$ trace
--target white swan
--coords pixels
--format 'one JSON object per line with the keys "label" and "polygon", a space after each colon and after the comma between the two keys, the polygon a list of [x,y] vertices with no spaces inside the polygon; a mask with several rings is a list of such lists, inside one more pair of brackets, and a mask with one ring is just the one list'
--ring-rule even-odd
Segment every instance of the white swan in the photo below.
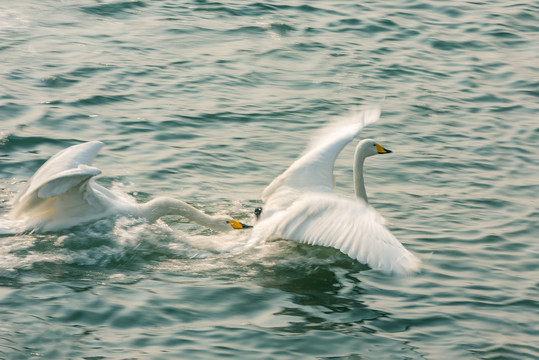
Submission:
{"label": "white swan", "polygon": [[229,217],[221,216],[210,216],[180,200],[162,197],[150,201],[144,204],[138,204],[123,194],[118,194],[108,190],[94,181],[94,177],[102,171],[90,165],[104,143],[97,141],[91,141],[66,148],[55,155],[40,167],[28,182],[26,186],[16,197],[13,202],[13,207],[9,214],[9,218],[21,229],[21,223],[24,230],[54,231],[116,215],[127,215],[145,218],[148,222],[153,222],[165,215],[179,215],[217,231],[224,231],[248,227]]}
{"label": "white swan", "polygon": [[363,164],[366,157],[391,152],[370,139],[361,141],[357,146],[354,163],[354,178],[356,198],[347,198],[336,194],[334,190],[333,167],[337,156],[347,143],[353,140],[363,127],[378,120],[380,115],[380,109],[376,108],[358,114],[338,128],[332,127],[326,129],[325,135],[264,190],[262,198],[264,205],[258,222],[255,226],[250,238],[250,245],[271,239],[282,238],[309,244],[333,247],[355,259],[387,274],[406,275],[419,271],[420,260],[407,250],[384,225],[384,219],[368,204],[363,179]]}

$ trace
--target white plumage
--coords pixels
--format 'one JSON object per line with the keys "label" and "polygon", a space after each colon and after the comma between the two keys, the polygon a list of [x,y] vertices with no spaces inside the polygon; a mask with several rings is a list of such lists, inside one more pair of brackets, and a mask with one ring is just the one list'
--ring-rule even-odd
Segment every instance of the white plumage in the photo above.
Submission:
{"label": "white plumage", "polygon": [[94,177],[102,171],[90,165],[104,143],[97,141],[92,141],[66,148],[52,157],[39,168],[13,202],[13,207],[9,215],[12,227],[5,220],[1,223],[6,229],[0,233],[8,232],[10,228],[17,232],[28,230],[54,231],[112,216],[123,215],[141,217],[153,222],[165,215],[178,215],[218,231],[223,231],[245,227],[240,223],[227,216],[210,216],[195,208],[181,200],[164,197],[157,198],[144,204],[139,204],[125,194],[111,191],[95,182]]}
{"label": "white plumage", "polygon": [[325,135],[318,140],[282,174],[275,179],[264,191],[262,198],[264,205],[259,221],[254,228],[250,240],[251,244],[278,238],[288,239],[308,244],[333,247],[353,258],[385,273],[396,275],[407,275],[418,271],[420,267],[420,260],[405,248],[385,226],[383,218],[367,203],[362,174],[363,162],[366,157],[380,153],[390,152],[372,140],[363,140],[357,147],[354,167],[356,192],[357,197],[349,198],[338,195],[334,190],[333,169],[335,160],[342,149],[357,136],[363,127],[377,121],[380,115],[380,108],[374,108],[353,116],[338,126],[332,126],[325,129]]}

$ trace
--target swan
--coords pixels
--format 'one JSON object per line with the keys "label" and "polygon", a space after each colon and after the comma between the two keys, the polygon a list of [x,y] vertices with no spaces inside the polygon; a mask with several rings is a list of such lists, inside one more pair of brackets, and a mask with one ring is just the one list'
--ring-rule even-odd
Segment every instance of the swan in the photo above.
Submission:
{"label": "swan", "polygon": [[101,170],[90,165],[98,152],[104,145],[101,141],[91,141],[69,147],[59,152],[48,160],[38,169],[25,186],[13,200],[13,206],[8,216],[20,230],[22,223],[25,230],[54,231],[68,228],[81,224],[112,216],[121,215],[140,217],[145,219],[149,222],[154,222],[161,217],[167,215],[178,215],[217,231],[224,231],[249,227],[227,216],[210,216],[181,200],[164,197],[160,197],[143,204],[138,204],[126,195],[113,192],[95,182],[94,177],[100,174]]}
{"label": "swan", "polygon": [[380,116],[380,108],[376,107],[356,114],[338,126],[333,125],[324,129],[322,137],[314,144],[283,173],[272,181],[262,193],[263,207],[255,210],[258,220],[253,229],[249,239],[250,246],[269,240],[281,238],[308,244],[333,247],[374,269],[378,269],[389,275],[404,276],[420,271],[420,260],[405,248],[385,226],[383,218],[368,204],[363,175],[363,165],[366,158],[374,155],[392,153],[371,139],[362,140],[357,146],[354,159],[354,172],[355,198],[350,198],[336,194],[334,190],[333,168],[336,158],[343,148],[357,136],[362,128],[377,121]]}

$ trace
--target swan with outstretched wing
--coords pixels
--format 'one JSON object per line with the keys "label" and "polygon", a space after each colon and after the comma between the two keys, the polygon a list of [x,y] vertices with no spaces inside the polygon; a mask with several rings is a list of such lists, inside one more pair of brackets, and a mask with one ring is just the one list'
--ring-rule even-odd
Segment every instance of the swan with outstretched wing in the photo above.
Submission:
{"label": "swan with outstretched wing", "polygon": [[403,276],[419,271],[420,267],[420,260],[405,248],[399,241],[386,227],[383,219],[368,203],[363,178],[363,163],[367,157],[378,154],[386,154],[391,152],[373,140],[367,139],[360,142],[356,149],[354,163],[354,179],[356,198],[348,198],[335,193],[333,173],[334,162],[343,148],[356,137],[364,127],[377,121],[380,115],[380,108],[374,108],[354,115],[338,126],[332,125],[323,131],[325,135],[320,138],[282,174],[272,181],[264,191],[262,198],[264,205],[250,238],[250,245],[268,240],[280,238],[288,239],[308,244],[333,247],[364,264],[388,274]]}

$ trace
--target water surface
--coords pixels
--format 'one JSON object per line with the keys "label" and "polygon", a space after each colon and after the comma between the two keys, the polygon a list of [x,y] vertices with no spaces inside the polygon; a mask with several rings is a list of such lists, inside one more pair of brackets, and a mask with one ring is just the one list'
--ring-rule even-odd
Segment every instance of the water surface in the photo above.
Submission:
{"label": "water surface", "polygon": [[[382,102],[382,119],[360,135],[376,139],[394,152],[389,156],[370,158],[366,164],[367,191],[372,205],[386,218],[393,233],[425,262],[421,274],[407,279],[390,278],[332,250],[279,240],[249,251],[237,251],[245,241],[247,233],[218,234],[174,216],[152,225],[130,218],[108,219],[55,233],[4,235],[0,239],[0,358],[11,359],[224,359],[537,359],[539,355],[538,182],[539,1],[442,2],[433,0],[346,2],[91,1],[83,0],[64,2],[26,0],[0,4],[0,212],[8,213],[11,199],[33,173],[55,152],[83,141],[100,140],[106,144],[93,164],[103,170],[99,183],[124,192],[141,202],[162,195],[180,198],[212,214],[228,214],[249,223],[263,188],[302,152],[315,130],[333,117],[343,115],[356,106]],[[335,167],[337,191],[352,195],[353,144],[344,149]]]}

